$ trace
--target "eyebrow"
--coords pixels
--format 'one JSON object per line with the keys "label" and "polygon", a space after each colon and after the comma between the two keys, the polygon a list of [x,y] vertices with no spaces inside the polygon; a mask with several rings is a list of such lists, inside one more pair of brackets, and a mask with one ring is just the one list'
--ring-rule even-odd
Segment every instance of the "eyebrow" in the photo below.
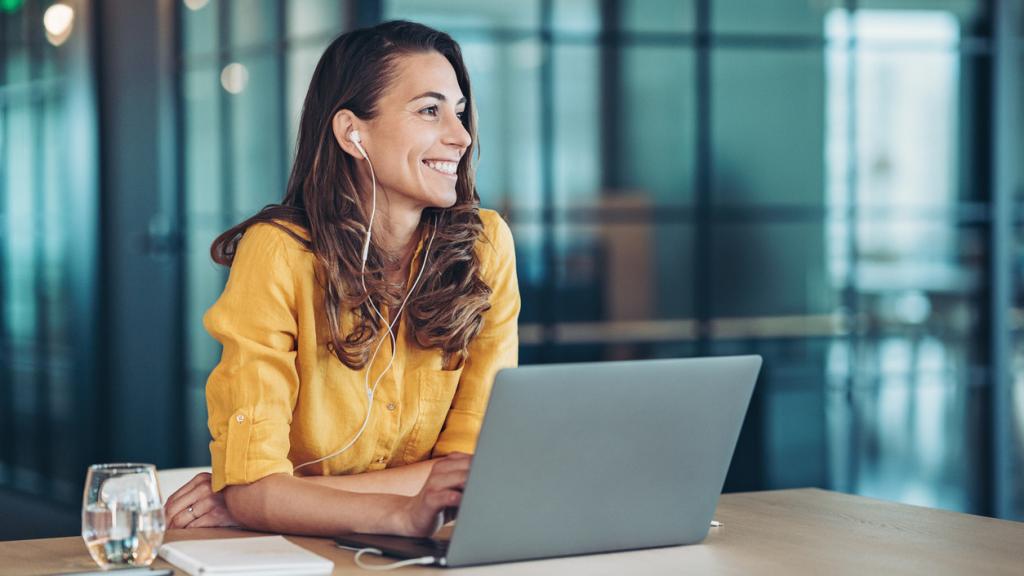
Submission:
{"label": "eyebrow", "polygon": [[[446,96],[438,92],[432,91],[427,91],[412,98],[409,102],[428,97],[437,99],[443,102],[447,100]],[[466,102],[466,98],[462,97],[456,104],[457,105],[462,104]]]}

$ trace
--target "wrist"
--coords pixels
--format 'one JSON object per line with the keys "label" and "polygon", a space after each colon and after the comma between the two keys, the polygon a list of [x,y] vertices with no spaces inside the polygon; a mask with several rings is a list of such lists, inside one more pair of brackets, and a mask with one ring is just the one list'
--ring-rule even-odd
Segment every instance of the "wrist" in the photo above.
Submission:
{"label": "wrist", "polygon": [[382,512],[371,533],[398,535],[405,535],[411,533],[411,513],[413,497],[400,495],[388,494],[383,496],[381,506]]}

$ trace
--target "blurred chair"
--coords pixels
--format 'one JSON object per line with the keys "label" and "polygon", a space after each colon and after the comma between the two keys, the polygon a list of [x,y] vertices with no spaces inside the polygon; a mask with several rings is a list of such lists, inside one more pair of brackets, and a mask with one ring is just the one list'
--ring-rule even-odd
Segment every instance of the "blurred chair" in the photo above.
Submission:
{"label": "blurred chair", "polygon": [[193,467],[189,468],[181,468],[157,470],[157,479],[160,490],[162,502],[166,504],[167,498],[188,482],[195,476],[200,473],[207,472],[211,472],[211,467]]}

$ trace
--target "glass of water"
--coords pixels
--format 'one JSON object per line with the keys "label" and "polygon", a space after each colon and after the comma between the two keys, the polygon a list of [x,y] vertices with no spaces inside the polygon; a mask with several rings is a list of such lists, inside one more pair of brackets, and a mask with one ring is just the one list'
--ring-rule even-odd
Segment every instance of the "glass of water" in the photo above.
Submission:
{"label": "glass of water", "polygon": [[102,569],[130,566],[148,566],[155,558],[165,533],[165,519],[154,466],[149,464],[98,464],[89,467],[83,498],[82,535],[90,554]]}

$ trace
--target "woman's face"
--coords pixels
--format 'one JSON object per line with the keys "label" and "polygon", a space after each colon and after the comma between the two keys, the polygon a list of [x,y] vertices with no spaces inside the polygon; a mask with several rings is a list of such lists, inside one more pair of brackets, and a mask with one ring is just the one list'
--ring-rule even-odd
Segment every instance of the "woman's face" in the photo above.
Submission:
{"label": "woman's face", "polygon": [[429,207],[450,207],[456,202],[456,169],[472,140],[461,120],[466,111],[465,98],[456,79],[454,69],[444,56],[436,52],[402,56],[396,64],[397,74],[377,104],[378,115],[366,123],[367,129],[361,133],[364,146],[373,164],[379,189],[385,191],[387,209],[391,216],[398,216],[397,211],[414,211],[416,219],[423,209]]}

